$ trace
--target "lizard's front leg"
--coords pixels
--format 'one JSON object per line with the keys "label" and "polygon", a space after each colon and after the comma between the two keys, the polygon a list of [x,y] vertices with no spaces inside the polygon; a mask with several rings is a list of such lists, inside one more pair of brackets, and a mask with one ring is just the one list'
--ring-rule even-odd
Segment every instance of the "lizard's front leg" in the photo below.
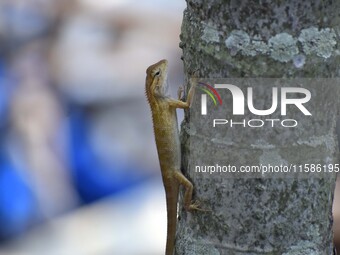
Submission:
{"label": "lizard's front leg", "polygon": [[[168,104],[172,107],[186,109],[184,108],[189,108],[191,104],[195,89],[195,85],[192,85],[190,89],[188,94],[187,99],[186,101],[177,100],[172,98],[168,98]],[[178,91],[178,96],[180,95],[179,93],[183,93]]]}

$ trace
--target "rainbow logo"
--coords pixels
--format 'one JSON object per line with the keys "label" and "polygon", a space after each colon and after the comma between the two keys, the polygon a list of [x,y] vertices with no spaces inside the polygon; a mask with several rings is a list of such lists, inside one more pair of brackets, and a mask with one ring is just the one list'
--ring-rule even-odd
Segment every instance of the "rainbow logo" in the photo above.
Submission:
{"label": "rainbow logo", "polygon": [[222,105],[222,100],[219,94],[211,85],[201,82],[197,83],[201,85],[200,90],[201,90],[207,94],[201,94],[201,113],[202,115],[206,115],[207,113],[207,95],[209,95],[213,102],[216,107],[217,105],[216,97],[220,105]]}

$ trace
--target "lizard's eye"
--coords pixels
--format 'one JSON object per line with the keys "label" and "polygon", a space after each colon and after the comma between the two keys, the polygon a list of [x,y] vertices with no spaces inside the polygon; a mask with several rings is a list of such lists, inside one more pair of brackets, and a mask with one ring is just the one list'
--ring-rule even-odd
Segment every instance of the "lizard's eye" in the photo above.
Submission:
{"label": "lizard's eye", "polygon": [[160,70],[156,72],[154,76],[154,77],[159,76],[161,72],[160,71]]}

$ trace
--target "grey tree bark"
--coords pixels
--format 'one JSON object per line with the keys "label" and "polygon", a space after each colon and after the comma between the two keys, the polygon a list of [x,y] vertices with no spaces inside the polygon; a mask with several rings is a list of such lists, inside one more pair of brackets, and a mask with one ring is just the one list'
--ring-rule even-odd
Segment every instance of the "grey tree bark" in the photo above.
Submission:
{"label": "grey tree bark", "polygon": [[[237,178],[214,177],[200,174],[194,171],[195,159],[211,161],[221,148],[214,135],[209,132],[211,120],[204,119],[194,129],[189,124],[188,111],[181,130],[183,172],[194,183],[195,197],[208,212],[186,212],[180,209],[177,233],[176,254],[197,255],[204,254],[253,255],[329,255],[333,254],[332,213],[332,203],[336,177],[335,174],[328,174],[320,178]],[[340,54],[339,50],[340,18],[340,1],[315,1],[293,0],[284,1],[218,0],[187,0],[187,7],[184,13],[180,46],[183,50],[183,58],[186,76],[190,77],[194,70],[199,70],[200,77],[285,77],[332,78],[340,76]],[[285,133],[277,133],[274,137],[259,133],[255,135],[253,129],[243,129],[240,135],[237,130],[228,131],[222,139],[227,139],[229,143],[223,147],[224,153],[228,155],[227,162],[233,164],[257,165],[263,162],[278,162],[283,159],[287,163],[317,160],[321,162],[337,163],[338,149],[335,134],[335,128],[338,111],[338,90],[332,89],[325,93],[327,97],[313,103],[320,108],[313,114],[314,124],[289,136]],[[190,146],[190,138],[200,136],[199,142],[194,146]],[[200,104],[194,104],[198,113]]]}

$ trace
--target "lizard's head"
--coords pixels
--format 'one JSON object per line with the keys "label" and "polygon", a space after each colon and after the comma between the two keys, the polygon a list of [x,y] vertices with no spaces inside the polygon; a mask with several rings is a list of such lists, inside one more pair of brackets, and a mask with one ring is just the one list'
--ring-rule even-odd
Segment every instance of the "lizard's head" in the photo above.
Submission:
{"label": "lizard's head", "polygon": [[166,96],[167,90],[167,75],[168,61],[164,59],[150,66],[146,71],[147,75],[146,80],[146,94],[148,98],[149,101],[154,99],[155,98],[161,98]]}

